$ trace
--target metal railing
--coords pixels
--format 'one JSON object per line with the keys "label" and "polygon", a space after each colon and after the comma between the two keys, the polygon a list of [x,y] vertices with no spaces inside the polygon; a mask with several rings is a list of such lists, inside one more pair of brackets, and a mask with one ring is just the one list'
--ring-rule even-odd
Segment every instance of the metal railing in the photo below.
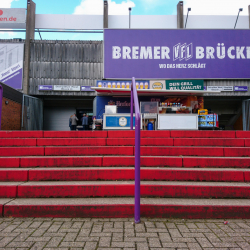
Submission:
{"label": "metal railing", "polygon": [[131,114],[130,125],[130,129],[133,130],[133,106],[135,106],[135,206],[134,215],[135,223],[139,223],[140,221],[140,122],[141,118],[140,113],[139,104],[136,86],[135,82],[135,78],[133,76],[131,86],[131,103],[130,110]]}
{"label": "metal railing", "polygon": [[249,131],[250,129],[250,99],[245,99],[247,100],[242,101],[242,110],[243,126],[243,131]]}

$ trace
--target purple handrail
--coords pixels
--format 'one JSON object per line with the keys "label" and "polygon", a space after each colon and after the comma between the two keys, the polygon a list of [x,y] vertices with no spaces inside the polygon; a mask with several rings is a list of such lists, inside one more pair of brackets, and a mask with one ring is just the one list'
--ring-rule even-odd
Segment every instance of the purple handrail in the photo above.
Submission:
{"label": "purple handrail", "polygon": [[[131,114],[130,125],[130,129],[133,130],[133,106],[135,106],[135,209],[134,211],[135,223],[139,223],[140,221],[140,122],[141,118],[140,115],[139,104],[136,86],[135,83],[135,79],[133,76],[132,80],[131,89],[131,109],[130,107]],[[135,105],[132,104],[134,103]]]}

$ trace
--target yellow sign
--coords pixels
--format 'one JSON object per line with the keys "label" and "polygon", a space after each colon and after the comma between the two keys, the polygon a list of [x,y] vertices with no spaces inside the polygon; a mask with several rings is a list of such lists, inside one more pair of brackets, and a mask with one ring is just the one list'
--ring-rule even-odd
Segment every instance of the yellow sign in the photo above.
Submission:
{"label": "yellow sign", "polygon": [[150,83],[150,89],[161,90],[165,90],[166,87],[165,82],[166,81],[156,80],[151,80]]}

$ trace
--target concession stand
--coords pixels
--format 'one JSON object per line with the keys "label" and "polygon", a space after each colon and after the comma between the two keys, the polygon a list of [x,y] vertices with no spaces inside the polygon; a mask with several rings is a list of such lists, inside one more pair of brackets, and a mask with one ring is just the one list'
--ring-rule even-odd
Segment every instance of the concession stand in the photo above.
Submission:
{"label": "concession stand", "polygon": [[[208,92],[204,90],[203,81],[197,80],[180,81],[150,80],[136,80],[141,116],[141,129],[146,130],[158,130],[181,129],[198,130],[201,123],[203,128],[207,127],[208,123],[200,122],[200,117],[198,114],[198,110],[202,111],[204,108],[204,102],[203,95]],[[97,96],[94,100],[93,109],[94,115],[98,119],[102,119],[103,123],[103,129],[106,130],[118,129],[125,130],[130,130],[130,91],[131,81],[97,81],[97,87],[91,87],[97,92]],[[210,120],[210,127],[216,127],[218,120],[216,115],[211,122]],[[207,113],[201,117],[207,116]]]}

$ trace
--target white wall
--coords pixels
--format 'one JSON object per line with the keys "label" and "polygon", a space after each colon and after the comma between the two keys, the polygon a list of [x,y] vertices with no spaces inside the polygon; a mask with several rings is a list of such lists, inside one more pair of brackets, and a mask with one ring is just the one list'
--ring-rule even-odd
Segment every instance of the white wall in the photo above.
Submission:
{"label": "white wall", "polygon": [[[48,14],[36,14],[36,21],[35,28],[44,29],[85,29],[89,30],[93,29],[103,29],[103,15],[70,15]],[[192,29],[233,29],[234,27],[237,16],[217,16],[212,16],[196,15],[192,16],[191,13],[188,18],[187,24],[187,28]],[[151,29],[173,29],[177,28],[177,19],[176,15],[131,15],[131,28],[144,29],[146,28]],[[129,28],[129,15],[109,15],[109,28]],[[236,28],[239,29],[249,29],[249,16],[239,16]],[[184,16],[184,24],[185,26],[186,16]]]}
{"label": "white wall", "polygon": [[[219,15],[209,16],[211,15],[206,16],[194,15],[195,16],[189,15],[188,18],[186,28],[193,29],[234,29],[235,24],[237,16],[217,16]],[[249,17],[247,16],[239,16],[236,27],[238,29],[249,29]],[[184,16],[184,27],[186,20],[186,16]]]}
{"label": "white wall", "polygon": [[[177,16],[175,15],[132,15],[131,18],[131,28],[144,29],[167,29],[165,28],[171,29],[175,29],[177,26]],[[113,15],[109,15],[109,28],[129,28],[129,16]]]}
{"label": "white wall", "polygon": [[52,14],[36,14],[35,28],[42,29],[103,29],[103,16],[101,15],[74,15]]}

